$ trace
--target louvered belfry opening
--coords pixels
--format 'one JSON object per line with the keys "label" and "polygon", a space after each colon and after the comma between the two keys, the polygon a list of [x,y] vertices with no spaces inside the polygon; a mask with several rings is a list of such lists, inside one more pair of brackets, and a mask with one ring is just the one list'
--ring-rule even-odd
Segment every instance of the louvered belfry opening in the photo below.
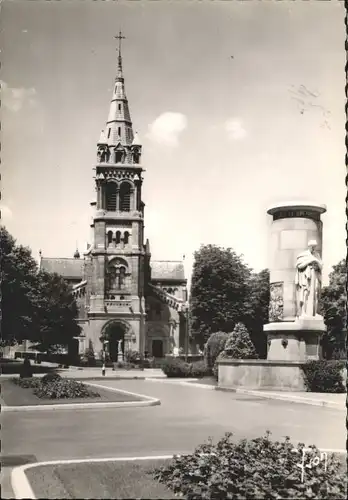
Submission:
{"label": "louvered belfry opening", "polygon": [[117,185],[114,183],[107,183],[106,186],[106,210],[111,211],[116,211],[117,205]]}
{"label": "louvered belfry opening", "polygon": [[123,182],[120,188],[120,210],[124,212],[126,212],[130,211],[131,201],[131,188],[128,182]]}

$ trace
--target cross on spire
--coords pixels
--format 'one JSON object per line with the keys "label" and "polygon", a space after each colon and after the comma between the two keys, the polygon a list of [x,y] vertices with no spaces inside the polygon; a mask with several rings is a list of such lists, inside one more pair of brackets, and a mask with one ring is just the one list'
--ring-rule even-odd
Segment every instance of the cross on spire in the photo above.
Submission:
{"label": "cross on spire", "polygon": [[120,31],[118,35],[114,36],[115,39],[118,39],[119,43],[118,52],[119,50],[119,55],[121,55],[121,43],[122,39],[123,39],[127,38],[121,34],[123,33]]}

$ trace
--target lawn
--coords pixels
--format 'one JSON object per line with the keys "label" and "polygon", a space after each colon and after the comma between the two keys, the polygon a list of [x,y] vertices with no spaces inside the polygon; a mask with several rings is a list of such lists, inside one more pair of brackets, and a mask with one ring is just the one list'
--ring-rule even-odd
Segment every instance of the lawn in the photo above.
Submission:
{"label": "lawn", "polygon": [[117,462],[102,462],[54,465],[35,467],[27,470],[26,474],[37,498],[43,498],[52,499],[56,498],[67,499],[85,498],[106,499],[172,499],[177,498],[167,487],[161,484],[152,477],[151,472],[154,468],[163,465],[166,461],[152,460],[147,461]]}
{"label": "lawn", "polygon": [[78,398],[70,399],[66,398],[62,399],[41,399],[33,393],[31,388],[23,388],[13,383],[12,380],[3,380],[0,382],[1,386],[1,404],[8,406],[22,406],[59,404],[84,403],[120,402],[141,401],[143,400],[141,398],[115,391],[104,389],[91,387],[91,390],[100,394],[100,397],[92,398]]}

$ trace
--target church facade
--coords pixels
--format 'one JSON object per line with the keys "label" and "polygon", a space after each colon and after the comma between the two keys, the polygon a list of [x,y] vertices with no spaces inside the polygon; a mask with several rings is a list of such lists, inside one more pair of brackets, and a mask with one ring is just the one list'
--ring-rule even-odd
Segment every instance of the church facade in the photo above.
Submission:
{"label": "church facade", "polygon": [[81,327],[81,335],[79,339],[79,349],[80,355],[92,344],[95,353],[101,352],[104,346],[112,361],[117,361],[128,350],[146,352],[156,357],[188,350],[187,309],[187,282],[182,261],[152,261],[149,241],[144,242],[144,227],[145,205],[142,199],[143,173],[142,148],[136,133],[134,136],[124,81],[121,50],[119,49],[118,66],[108,118],[97,145],[97,158],[94,177],[96,194],[96,200],[91,203],[94,213],[92,222],[93,240],[81,259],[78,249],[73,258],[46,258],[41,254],[39,268],[62,275],[72,287],[79,309],[78,321]]}

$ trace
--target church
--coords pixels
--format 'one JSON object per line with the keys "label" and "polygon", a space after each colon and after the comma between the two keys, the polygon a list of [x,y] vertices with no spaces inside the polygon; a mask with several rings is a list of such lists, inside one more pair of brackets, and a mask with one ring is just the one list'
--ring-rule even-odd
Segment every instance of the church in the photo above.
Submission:
{"label": "church", "polygon": [[96,198],[91,204],[93,211],[92,225],[93,241],[88,247],[82,259],[77,249],[73,258],[47,258],[40,254],[40,269],[61,274],[71,286],[78,305],[78,322],[81,327],[79,342],[79,353],[83,354],[88,346],[92,346],[96,355],[104,348],[113,362],[119,360],[127,350],[138,351],[160,358],[166,355],[190,350],[187,323],[187,282],[182,261],[151,261],[150,243],[144,237],[145,204],[142,199],[143,173],[142,148],[137,135],[133,131],[123,74],[120,33],[119,38],[118,65],[107,122],[97,145],[95,172],[94,178]]}

